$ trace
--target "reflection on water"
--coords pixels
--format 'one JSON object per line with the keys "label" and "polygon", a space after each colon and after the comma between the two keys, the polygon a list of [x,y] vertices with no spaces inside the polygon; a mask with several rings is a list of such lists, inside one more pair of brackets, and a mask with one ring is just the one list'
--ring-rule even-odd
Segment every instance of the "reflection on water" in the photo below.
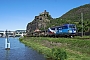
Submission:
{"label": "reflection on water", "polygon": [[0,60],[46,60],[43,55],[38,53],[34,50],[25,46],[25,45],[19,42],[18,38],[9,38],[11,45],[11,46],[10,50],[5,50],[5,38],[0,38]]}
{"label": "reflection on water", "polygon": [[6,52],[5,56],[6,54],[5,59],[6,60],[10,60],[9,57],[9,52],[11,51],[7,50],[4,52]]}

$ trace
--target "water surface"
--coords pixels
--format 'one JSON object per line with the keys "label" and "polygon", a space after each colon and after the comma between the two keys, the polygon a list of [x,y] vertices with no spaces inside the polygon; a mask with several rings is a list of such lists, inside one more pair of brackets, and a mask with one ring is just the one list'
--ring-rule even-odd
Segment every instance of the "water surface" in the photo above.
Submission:
{"label": "water surface", "polygon": [[19,41],[18,39],[20,38],[9,38],[10,44],[11,42],[11,46],[10,50],[5,50],[5,38],[0,38],[0,60],[46,60],[44,56],[45,55],[40,54],[34,50],[30,48],[29,48],[20,42]]}

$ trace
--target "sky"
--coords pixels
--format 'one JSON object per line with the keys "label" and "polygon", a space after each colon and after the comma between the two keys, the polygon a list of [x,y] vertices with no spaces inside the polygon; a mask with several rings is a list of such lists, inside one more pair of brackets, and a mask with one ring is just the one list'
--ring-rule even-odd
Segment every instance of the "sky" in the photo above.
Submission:
{"label": "sky", "polygon": [[67,12],[72,9],[86,4],[90,4],[90,0],[0,0],[0,30],[8,30],[12,31],[19,30],[26,30],[27,25],[28,23],[33,21],[35,17],[36,16],[40,15],[38,14],[44,11],[45,10],[47,10],[47,13],[48,11],[53,18],[57,18],[61,16]]}

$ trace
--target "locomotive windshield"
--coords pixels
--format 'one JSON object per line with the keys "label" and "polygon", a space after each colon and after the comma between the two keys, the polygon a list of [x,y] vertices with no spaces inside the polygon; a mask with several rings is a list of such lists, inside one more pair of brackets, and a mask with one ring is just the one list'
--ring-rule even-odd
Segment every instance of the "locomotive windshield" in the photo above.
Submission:
{"label": "locomotive windshield", "polygon": [[51,30],[55,30],[55,28],[51,28]]}
{"label": "locomotive windshield", "polygon": [[76,26],[74,25],[70,25],[69,28],[76,28]]}
{"label": "locomotive windshield", "polygon": [[57,26],[57,30],[59,30],[63,28],[59,26],[58,28]]}
{"label": "locomotive windshield", "polygon": [[68,26],[62,26],[62,29],[68,29]]}

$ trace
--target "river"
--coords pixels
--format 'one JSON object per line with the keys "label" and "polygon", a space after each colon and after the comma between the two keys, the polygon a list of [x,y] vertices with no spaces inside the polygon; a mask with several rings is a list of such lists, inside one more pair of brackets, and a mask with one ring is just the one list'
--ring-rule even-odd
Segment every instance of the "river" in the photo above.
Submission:
{"label": "river", "polygon": [[11,45],[10,50],[5,50],[5,38],[0,38],[0,60],[46,60],[44,56],[45,55],[40,54],[31,48],[29,48],[20,42],[19,41],[18,39],[20,38],[9,38],[10,43]]}

